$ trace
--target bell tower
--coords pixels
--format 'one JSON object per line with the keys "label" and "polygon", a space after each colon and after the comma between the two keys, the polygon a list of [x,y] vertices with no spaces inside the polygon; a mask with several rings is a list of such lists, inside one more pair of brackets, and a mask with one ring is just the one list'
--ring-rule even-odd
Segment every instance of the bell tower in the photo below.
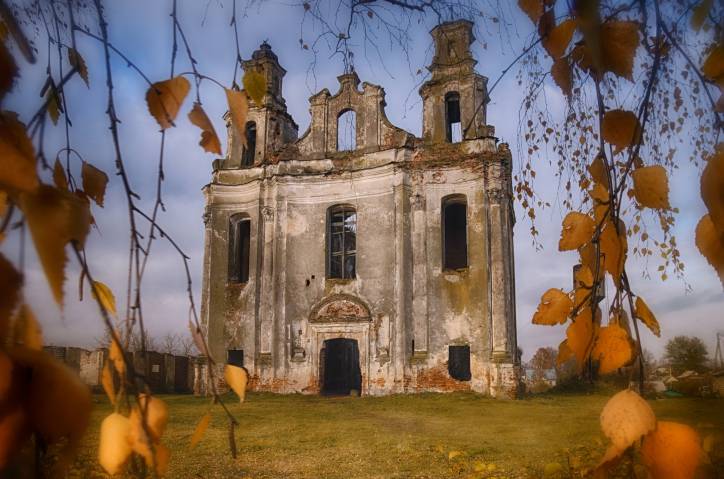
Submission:
{"label": "bell tower", "polygon": [[255,71],[261,74],[265,79],[266,92],[260,104],[250,101],[247,119],[245,141],[238,137],[236,129],[231,126],[230,115],[226,115],[228,138],[228,157],[223,163],[223,167],[228,169],[239,168],[248,168],[262,164],[271,154],[282,146],[297,139],[298,127],[287,111],[286,103],[282,93],[282,85],[286,70],[280,66],[277,55],[273,52],[270,45],[265,40],[255,52],[250,60],[242,61],[242,66],[245,72]]}
{"label": "bell tower", "polygon": [[494,129],[486,124],[487,78],[475,72],[476,62],[469,47],[475,39],[472,31],[473,23],[464,19],[440,24],[431,31],[434,43],[434,56],[428,69],[431,73],[431,79],[424,83],[419,92],[423,100],[423,139],[425,143],[453,143],[492,135]]}

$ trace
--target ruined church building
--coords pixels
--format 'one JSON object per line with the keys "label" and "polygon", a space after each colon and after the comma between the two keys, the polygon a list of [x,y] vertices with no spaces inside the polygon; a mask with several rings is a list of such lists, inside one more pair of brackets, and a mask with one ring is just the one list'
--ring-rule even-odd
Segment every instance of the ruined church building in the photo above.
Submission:
{"label": "ruined church building", "polygon": [[333,95],[325,88],[310,98],[311,125],[301,137],[282,95],[283,70],[270,46],[264,42],[242,66],[263,73],[268,88],[261,104],[250,104],[244,139],[228,121],[228,156],[215,162],[211,183],[205,187],[205,252],[201,312],[212,356],[220,363],[243,365],[249,372],[251,389],[289,393],[374,395],[431,391],[470,390],[501,398],[515,395],[518,374],[513,257],[513,210],[511,190],[511,154],[506,143],[499,143],[486,119],[487,78],[477,73],[470,46],[474,40],[471,21],[453,21],[432,29],[435,48],[430,78],[419,90],[423,103],[422,139],[392,125],[385,115],[385,92],[380,86],[360,81],[355,72],[339,75],[339,90]]}

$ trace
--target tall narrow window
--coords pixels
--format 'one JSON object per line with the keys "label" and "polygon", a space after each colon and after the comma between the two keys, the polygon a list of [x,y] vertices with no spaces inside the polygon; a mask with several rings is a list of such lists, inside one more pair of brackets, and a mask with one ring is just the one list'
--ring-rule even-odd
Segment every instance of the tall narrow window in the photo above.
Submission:
{"label": "tall narrow window", "polygon": [[347,110],[340,113],[337,124],[337,151],[350,151],[356,149],[356,113],[352,110]]}
{"label": "tall narrow window", "polygon": [[458,92],[451,92],[445,95],[446,129],[447,142],[456,143],[462,141],[462,130],[460,110],[460,98]]}
{"label": "tall narrow window", "polygon": [[246,130],[245,134],[246,138],[246,146],[244,147],[242,161],[242,166],[246,167],[250,167],[254,165],[255,156],[256,148],[256,143],[257,131],[255,122],[251,121],[246,123]]}
{"label": "tall narrow window", "polygon": [[444,199],[442,204],[443,262],[444,269],[461,269],[468,267],[467,252],[467,211],[465,197],[461,195],[456,195]]}
{"label": "tall narrow window", "polygon": [[467,344],[460,346],[449,346],[448,372],[451,377],[460,381],[468,381],[471,379],[470,358],[470,348]]}
{"label": "tall narrow window", "polygon": [[352,279],[356,277],[356,237],[357,221],[355,208],[348,206],[335,206],[330,209],[328,214],[327,245],[328,254],[327,263],[327,278]]}
{"label": "tall narrow window", "polygon": [[231,217],[229,227],[229,239],[228,244],[229,248],[228,263],[229,269],[228,273],[229,282],[242,283],[248,282],[249,276],[250,231],[250,218],[242,216],[235,215]]}

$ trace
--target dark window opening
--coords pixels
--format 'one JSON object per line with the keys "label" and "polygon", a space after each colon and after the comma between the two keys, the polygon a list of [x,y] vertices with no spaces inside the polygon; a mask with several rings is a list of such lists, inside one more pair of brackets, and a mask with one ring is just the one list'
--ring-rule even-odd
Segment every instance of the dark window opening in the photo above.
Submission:
{"label": "dark window opening", "polygon": [[250,235],[250,219],[242,217],[232,217],[229,227],[229,282],[244,283],[248,282],[249,273]]}
{"label": "dark window opening", "polygon": [[323,394],[334,395],[349,395],[355,390],[357,394],[361,394],[361,371],[359,361],[359,352],[357,340],[343,338],[324,340],[324,345],[320,353],[320,377],[322,381],[321,390]]}
{"label": "dark window opening", "polygon": [[256,148],[256,141],[257,133],[256,126],[255,122],[251,121],[246,123],[246,130],[245,134],[246,138],[246,145],[243,150],[242,166],[249,167],[254,165],[255,156]]}
{"label": "dark window opening", "polygon": [[446,137],[448,142],[455,143],[462,141],[462,130],[460,108],[460,101],[459,94],[455,92],[451,92],[445,96],[446,128]]}
{"label": "dark window opening", "polygon": [[328,248],[327,273],[327,278],[352,279],[356,277],[356,212],[354,208],[350,206],[339,206],[331,208],[328,216],[327,247]]}
{"label": "dark window opening", "polygon": [[461,381],[468,381],[471,379],[470,362],[470,348],[467,344],[463,346],[449,346],[449,352],[448,367],[449,375],[454,379]]}
{"label": "dark window opening", "polygon": [[337,151],[350,151],[356,149],[356,113],[352,110],[347,110],[340,113],[337,124]]}
{"label": "dark window opening", "polygon": [[455,198],[443,201],[443,263],[444,269],[461,269],[468,267],[467,254],[467,231],[466,204],[464,198]]}
{"label": "dark window opening", "polygon": [[227,362],[228,364],[240,367],[244,367],[244,350],[227,350]]}

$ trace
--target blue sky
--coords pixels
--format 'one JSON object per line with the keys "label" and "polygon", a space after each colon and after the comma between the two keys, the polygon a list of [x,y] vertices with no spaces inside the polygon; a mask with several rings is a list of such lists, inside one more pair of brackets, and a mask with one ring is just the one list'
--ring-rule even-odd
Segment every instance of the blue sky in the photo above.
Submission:
{"label": "blue sky", "polygon": [[[713,353],[716,330],[724,331],[724,295],[716,274],[695,248],[693,230],[705,209],[698,195],[699,171],[685,160],[671,181],[671,203],[681,210],[675,230],[692,291],[687,294],[685,284],[674,278],[662,283],[655,271],[658,263],[650,264],[651,279],[638,274],[646,264],[633,257],[628,262],[634,290],[643,296],[662,324],[662,339],[643,331],[644,346],[659,356],[668,338],[681,334],[699,335]],[[90,89],[78,78],[68,86],[69,113],[73,123],[71,142],[86,160],[108,172],[110,179],[105,208],[93,211],[98,225],[88,240],[88,253],[95,276],[112,288],[123,311],[128,249],[128,220],[123,192],[113,164],[113,153],[105,110],[106,93],[102,51],[98,41],[78,35],[78,48],[90,67]],[[538,214],[542,252],[533,248],[525,215],[516,204],[518,221],[515,230],[518,339],[527,360],[539,346],[556,346],[565,335],[563,327],[532,326],[530,320],[542,293],[550,287],[570,288],[575,253],[558,253],[557,246],[561,221],[566,212],[556,205],[559,184],[548,164],[557,160],[545,153],[531,160],[538,172],[538,192],[555,206]],[[343,63],[320,42],[317,55],[300,47],[299,38],[311,44],[315,35],[313,23],[301,24],[302,6],[271,1],[254,4],[239,22],[241,55],[247,59],[263,40],[269,41],[287,73],[283,83],[288,109],[304,133],[309,123],[308,97],[325,87],[335,93]],[[167,133],[164,199],[167,210],[161,216],[161,224],[174,236],[191,259],[195,299],[199,305],[203,249],[203,186],[210,180],[212,156],[198,147],[199,132],[185,118],[192,104],[191,94],[178,117],[177,126]],[[429,31],[433,18],[411,27],[409,58],[381,36],[379,51],[365,47],[361,38],[355,40],[355,67],[361,79],[385,87],[388,115],[392,123],[418,135],[421,131],[421,106],[417,89],[431,56]],[[142,206],[152,208],[160,138],[157,125],[148,113],[144,100],[147,84],[117,56],[113,63],[123,153],[136,192],[142,196]],[[111,41],[156,82],[169,76],[171,44],[170,1],[107,2]],[[48,343],[93,346],[103,330],[95,306],[88,299],[78,302],[77,268],[70,262],[64,312],[55,307],[32,248],[26,252],[26,297],[40,318]],[[231,83],[235,56],[233,30],[229,25],[231,2],[222,0],[192,1],[179,1],[179,15],[201,72],[227,85]],[[161,240],[155,244],[144,283],[144,312],[149,329],[157,337],[169,332],[186,333],[188,311],[183,266],[177,254]],[[477,22],[477,39],[473,47],[478,71],[493,81],[516,56],[533,30],[528,18],[512,10],[503,37],[499,34],[500,25],[489,16]],[[518,165],[526,151],[518,151],[518,111],[523,94],[512,70],[493,92],[487,121],[495,126],[498,138],[509,143]],[[36,37],[39,55],[36,65],[22,64],[22,76],[5,105],[26,120],[39,105],[38,93],[44,83],[47,53],[43,36]],[[223,90],[207,81],[201,87],[202,102],[224,144],[225,129],[222,118],[226,107]],[[64,144],[64,131],[60,123],[46,138],[45,151],[50,160]],[[553,85],[546,92],[552,113],[561,115],[565,100]],[[17,240],[4,242],[2,252],[12,259],[19,257]],[[190,70],[184,51],[180,50],[176,72]],[[93,9],[79,20],[94,23]]]}

